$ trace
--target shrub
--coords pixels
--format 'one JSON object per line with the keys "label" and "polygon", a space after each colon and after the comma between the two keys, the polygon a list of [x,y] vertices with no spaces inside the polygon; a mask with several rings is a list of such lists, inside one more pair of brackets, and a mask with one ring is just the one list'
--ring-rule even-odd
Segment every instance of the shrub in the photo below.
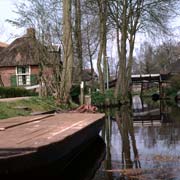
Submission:
{"label": "shrub", "polygon": [[173,89],[178,91],[179,89],[180,91],[180,75],[176,75],[172,77],[170,81],[172,82],[170,84]]}
{"label": "shrub", "polygon": [[7,98],[18,97],[29,96],[33,96],[37,95],[37,93],[31,90],[27,90],[23,88],[9,87],[0,87],[0,98]]}
{"label": "shrub", "polygon": [[[92,104],[99,106],[100,105],[106,105],[104,104],[108,105],[112,105],[115,104],[117,100],[115,99],[114,94],[114,90],[110,89],[108,90],[106,90],[104,94],[100,93],[101,92],[96,92],[92,93],[92,97],[91,95],[92,100]],[[119,100],[120,98],[120,94],[118,98]]]}
{"label": "shrub", "polygon": [[180,89],[180,75],[177,75],[173,76],[170,80],[170,87],[166,88],[165,91],[166,95],[169,96],[175,97],[177,94],[177,93]]}
{"label": "shrub", "polygon": [[101,93],[98,91],[94,92],[93,92],[91,96],[92,100],[92,104],[97,105],[103,105],[105,101],[105,95]]}

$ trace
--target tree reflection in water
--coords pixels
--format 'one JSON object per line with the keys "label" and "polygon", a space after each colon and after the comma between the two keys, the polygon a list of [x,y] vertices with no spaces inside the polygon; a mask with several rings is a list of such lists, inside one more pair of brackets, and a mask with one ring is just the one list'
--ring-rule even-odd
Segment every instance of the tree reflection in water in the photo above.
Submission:
{"label": "tree reflection in water", "polygon": [[[141,118],[134,120],[134,114],[131,109],[128,105],[121,106],[121,108],[115,109],[106,109],[102,110],[106,113],[106,123],[103,132],[102,131],[103,138],[106,143],[106,160],[102,163],[101,167],[96,174],[95,178],[92,180],[120,180],[145,179],[152,180],[156,179],[169,180],[180,180],[180,133],[180,112],[178,106],[175,107],[170,104],[166,102],[156,102],[155,106],[149,105],[146,100],[147,107],[144,111],[140,112],[141,116],[147,115],[149,109],[151,113],[150,117],[155,116],[161,118],[153,120],[148,118],[142,122]],[[157,116],[158,112],[160,114]],[[159,110],[155,110],[159,108]]]}
{"label": "tree reflection in water", "polygon": [[[141,168],[141,163],[140,165],[138,150],[136,145],[136,141],[134,133],[133,120],[131,116],[131,110],[129,106],[125,105],[120,108],[121,109],[116,109],[116,111],[112,113],[115,114],[116,124],[117,122],[119,133],[121,137],[119,140],[122,145],[121,148],[123,148],[119,151],[121,152],[121,157],[118,157],[118,159],[122,159],[118,166],[121,170],[122,169]],[[105,170],[109,170],[113,172],[113,171],[115,167],[112,163],[116,163],[111,159],[112,141],[112,135],[114,132],[112,133],[112,121],[110,117],[110,111],[109,109],[105,111],[106,113],[106,121],[105,126],[102,132],[102,135],[106,143],[106,160],[105,160],[103,165]],[[117,178],[118,177],[114,177],[114,173],[107,172],[105,175],[105,179],[112,180]],[[123,176],[123,175],[120,176],[121,180]],[[119,176],[119,175],[115,175],[115,176]],[[133,159],[130,158],[134,157],[133,158]]]}
{"label": "tree reflection in water", "polygon": [[[106,158],[104,162],[104,168],[107,169],[112,169],[111,158],[111,143],[112,127],[112,122],[110,118],[110,109],[107,109],[106,114],[106,118],[104,128],[102,132],[102,137],[103,135],[104,140],[106,143]],[[110,173],[106,173],[105,176],[106,176],[105,179],[112,180],[113,180],[112,174]]]}
{"label": "tree reflection in water", "polygon": [[[117,111],[115,114],[117,123],[121,137],[122,141],[122,163],[123,167],[121,168],[126,169],[133,168],[135,165],[135,168],[141,168],[141,163],[140,165],[138,150],[136,145],[136,141],[134,133],[133,120],[131,116],[131,112],[130,107],[126,106],[128,105],[124,105],[120,107],[120,112]],[[132,162],[131,156],[131,152],[133,151],[134,158]],[[131,146],[132,147],[132,151],[131,150]]]}

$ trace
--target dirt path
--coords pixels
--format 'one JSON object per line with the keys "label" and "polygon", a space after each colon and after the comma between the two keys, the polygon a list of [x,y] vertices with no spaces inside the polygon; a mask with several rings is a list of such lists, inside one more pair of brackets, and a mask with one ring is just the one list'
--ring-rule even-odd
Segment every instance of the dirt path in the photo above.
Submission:
{"label": "dirt path", "polygon": [[23,99],[28,99],[32,97],[17,97],[15,98],[4,98],[0,99],[0,102],[8,102],[15,101]]}

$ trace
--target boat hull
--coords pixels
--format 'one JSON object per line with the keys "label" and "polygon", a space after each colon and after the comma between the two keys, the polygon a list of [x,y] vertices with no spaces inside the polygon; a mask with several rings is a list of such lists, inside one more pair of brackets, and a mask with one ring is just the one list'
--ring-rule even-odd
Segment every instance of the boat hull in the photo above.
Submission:
{"label": "boat hull", "polygon": [[[27,149],[18,149],[17,147],[16,151],[18,152],[22,151],[22,153],[15,154],[14,156],[8,156],[4,158],[0,159],[0,173],[1,177],[12,176],[15,174],[23,174],[27,172],[33,171],[35,169],[45,166],[58,160],[58,161],[62,162],[58,165],[62,171],[69,163],[78,153],[76,149],[82,145],[87,143],[87,144],[97,137],[104,123],[104,119],[103,118],[87,126],[79,131],[78,131],[70,136],[67,137],[60,141],[54,142],[50,144],[41,147],[35,150],[33,148]],[[24,150],[27,153],[23,153]]]}

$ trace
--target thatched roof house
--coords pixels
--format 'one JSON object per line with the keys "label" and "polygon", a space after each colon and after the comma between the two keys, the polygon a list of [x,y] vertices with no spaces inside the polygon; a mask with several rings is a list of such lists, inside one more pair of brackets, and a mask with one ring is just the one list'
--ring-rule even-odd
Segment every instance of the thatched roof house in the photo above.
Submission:
{"label": "thatched roof house", "polygon": [[[3,49],[0,53],[0,78],[2,81],[1,85],[6,86],[29,86],[37,84],[38,82],[40,67],[40,62],[44,64],[49,65],[53,62],[51,62],[52,56],[54,59],[54,55],[59,56],[55,53],[53,54],[47,50],[49,49],[43,45],[36,39],[35,35],[35,31],[33,28],[29,28],[28,30],[27,28],[27,33],[23,36],[15,40],[8,46]],[[52,75],[52,71],[49,71],[48,65],[46,69],[46,73],[49,77],[48,72]]]}
{"label": "thatched roof house", "polygon": [[85,81],[91,81],[93,78],[93,80],[97,80],[98,78],[98,77],[95,71],[93,69],[93,73],[92,75],[91,69],[84,69],[82,73],[82,80]]}
{"label": "thatched roof house", "polygon": [[[38,65],[39,63],[39,59],[42,58],[42,53],[44,57],[45,54],[40,52],[41,51],[42,51],[46,52],[44,46],[42,46],[36,38],[35,35],[35,31],[33,28],[29,28],[28,30],[27,28],[27,34],[15,40],[7,47],[3,49],[0,53],[0,67],[14,66],[25,65]],[[41,58],[40,56],[41,54]]]}

